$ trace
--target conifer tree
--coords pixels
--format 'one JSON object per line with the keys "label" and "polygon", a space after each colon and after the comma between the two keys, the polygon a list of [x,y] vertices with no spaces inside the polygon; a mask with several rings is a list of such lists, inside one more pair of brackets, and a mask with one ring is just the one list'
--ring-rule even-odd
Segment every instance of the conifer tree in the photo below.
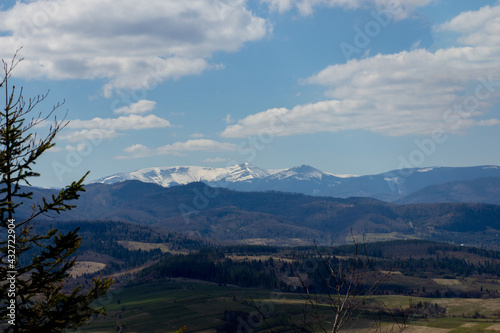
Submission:
{"label": "conifer tree", "polygon": [[2,61],[4,73],[0,81],[0,89],[5,95],[5,105],[0,111],[0,247],[1,251],[0,272],[0,300],[0,328],[5,332],[26,332],[39,333],[62,332],[82,325],[93,315],[105,313],[103,308],[94,309],[91,304],[108,291],[112,283],[111,279],[95,279],[91,288],[85,291],[78,287],[72,290],[65,286],[70,270],[75,264],[75,252],[80,245],[81,239],[78,235],[78,229],[63,235],[54,229],[45,234],[37,234],[34,227],[37,219],[41,214],[59,213],[74,208],[70,201],[78,199],[80,192],[84,191],[83,182],[86,175],[79,180],[64,188],[56,195],[35,204],[24,217],[15,215],[18,208],[32,198],[30,179],[40,176],[33,168],[40,156],[55,145],[54,138],[68,123],[54,120],[47,133],[41,137],[36,134],[37,126],[52,117],[54,113],[62,104],[57,104],[46,114],[35,112],[35,108],[46,99],[47,94],[26,100],[23,96],[23,90],[9,85],[12,72],[22,60],[17,58],[17,51],[11,62]]}

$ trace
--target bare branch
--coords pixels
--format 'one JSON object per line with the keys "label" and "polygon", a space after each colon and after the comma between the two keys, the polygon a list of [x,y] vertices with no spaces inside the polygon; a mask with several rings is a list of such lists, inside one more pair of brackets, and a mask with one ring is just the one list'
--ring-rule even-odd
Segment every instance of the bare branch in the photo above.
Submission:
{"label": "bare branch", "polygon": [[[336,257],[332,245],[326,253],[315,242],[314,247],[314,255],[319,264],[312,275],[313,281],[311,282],[309,273],[305,279],[297,270],[296,274],[304,291],[304,307],[303,326],[319,328],[324,332],[338,332],[348,324],[357,322],[362,314],[366,302],[390,276],[391,272],[383,273],[373,270],[374,277],[368,280],[368,276],[371,271],[372,263],[368,255],[368,250],[363,239],[362,248],[351,230],[351,235],[353,242],[353,252],[348,259]],[[319,292],[323,293],[327,300],[320,300]],[[311,286],[315,286],[318,290],[311,291]],[[326,321],[329,316],[333,317],[331,322]],[[323,309],[326,304],[329,310]],[[361,248],[365,253],[360,253]]]}

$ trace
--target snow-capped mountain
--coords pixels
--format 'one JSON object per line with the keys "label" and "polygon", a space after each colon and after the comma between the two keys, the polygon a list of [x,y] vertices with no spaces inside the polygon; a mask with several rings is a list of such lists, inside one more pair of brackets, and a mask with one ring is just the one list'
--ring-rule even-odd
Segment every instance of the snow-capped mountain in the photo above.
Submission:
{"label": "snow-capped mountain", "polygon": [[[216,168],[193,166],[155,167],[142,169],[128,173],[121,173],[95,180],[91,183],[99,183],[110,184],[122,182],[128,180],[137,180],[150,183],[155,183],[164,187],[169,187],[177,185],[183,185],[194,182],[217,183],[248,182],[257,179],[265,178],[271,175],[273,171],[262,169],[247,163],[231,166],[224,168]],[[281,170],[274,170],[275,173]]]}
{"label": "snow-capped mountain", "polygon": [[138,180],[142,182],[153,183],[166,187],[189,184],[195,182],[203,182],[210,186],[227,188],[240,191],[277,191],[301,193],[311,195],[342,197],[370,197],[387,201],[402,199],[409,194],[429,186],[457,181],[462,181],[485,177],[500,177],[500,167],[496,166],[415,168],[411,169],[395,170],[380,174],[363,176],[345,175],[337,175],[319,170],[307,165],[301,165],[287,169],[271,170],[264,169],[250,164],[246,163],[222,168],[216,168],[193,166],[183,166],[147,168],[128,173],[122,173],[98,179],[91,183],[113,184],[129,180]]}
{"label": "snow-capped mountain", "polygon": [[329,174],[307,165],[299,165],[301,166],[294,167],[289,169],[281,170],[277,172],[272,175],[270,175],[269,179],[280,180],[290,179],[301,180],[310,180],[314,179],[321,180],[325,176],[334,176],[333,174]]}

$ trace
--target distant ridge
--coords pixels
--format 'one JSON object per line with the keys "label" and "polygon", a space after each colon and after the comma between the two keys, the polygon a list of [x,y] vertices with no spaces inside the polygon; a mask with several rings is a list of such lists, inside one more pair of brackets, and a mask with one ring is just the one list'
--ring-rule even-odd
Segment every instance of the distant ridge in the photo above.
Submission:
{"label": "distant ridge", "polygon": [[[338,175],[322,171],[308,165],[302,165],[286,169],[271,170],[258,167],[247,163],[221,168],[190,166],[156,167],[142,169],[128,173],[120,173],[94,180],[92,183],[114,184],[129,180],[136,180],[147,183],[154,183],[166,188],[196,182],[202,182],[213,187],[219,187],[242,191],[277,191],[297,193],[319,196],[327,196],[344,198],[351,197],[369,197],[386,201],[394,201],[401,200],[411,194],[427,187],[452,182],[468,181],[479,178],[494,177],[500,177],[500,167],[492,165],[469,167],[430,167],[395,170],[379,174],[362,176],[348,175]],[[454,196],[443,194],[427,199],[423,197],[414,200],[418,202],[445,202]],[[466,196],[457,196],[452,201],[470,202]],[[454,187],[448,187],[443,191],[453,191]],[[492,202],[483,198],[480,202]],[[412,202],[412,198],[403,202]],[[496,193],[494,189],[490,189],[492,193]]]}
{"label": "distant ridge", "polygon": [[249,181],[253,179],[257,179],[264,178],[271,175],[272,171],[259,168],[247,163],[245,163],[224,168],[217,168],[194,166],[155,167],[142,169],[128,173],[120,173],[98,179],[90,183],[98,183],[111,184],[121,182],[128,180],[138,180],[143,182],[154,183],[165,187],[169,187],[177,185],[184,185],[194,182],[207,182],[211,183],[218,182],[234,182]]}
{"label": "distant ridge", "polygon": [[223,185],[229,183],[237,183],[241,182],[250,183],[260,180],[268,179],[271,180],[300,180],[304,181],[315,180],[320,180],[324,177],[347,178],[357,176],[351,175],[336,175],[324,172],[307,165],[303,165],[287,169],[280,169],[274,170],[261,168],[248,163],[241,164],[222,168],[218,168],[194,166],[155,167],[142,169],[128,173],[120,173],[97,179],[90,183],[114,184],[128,180],[138,180],[144,182],[157,184],[164,187],[169,187],[179,185],[185,185],[194,182],[203,182],[212,185]]}
{"label": "distant ridge", "polygon": [[449,182],[441,184],[433,185],[424,188],[414,192],[403,198],[396,201],[394,203],[403,204],[416,204],[423,203],[446,202],[470,202],[500,205],[500,177],[486,177],[469,180]]}
{"label": "distant ridge", "polygon": [[[115,221],[153,225],[184,234],[191,234],[221,241],[250,242],[256,241],[260,244],[294,244],[316,240],[328,243],[332,241],[343,243],[352,231],[356,234],[379,234],[374,239],[403,239],[410,238],[433,239],[458,243],[498,246],[498,236],[500,232],[500,205],[492,205],[469,203],[450,203],[399,205],[368,198],[350,198],[346,199],[277,192],[242,192],[221,188],[216,189],[199,182],[167,188],[152,183],[130,180],[114,184],[94,184],[86,186],[86,192],[82,193],[75,208],[65,213],[62,221]],[[31,214],[31,206],[43,197],[49,197],[54,191],[43,189],[34,189],[33,201],[21,206],[16,212],[19,217]],[[42,216],[39,220],[53,220],[54,216]]]}

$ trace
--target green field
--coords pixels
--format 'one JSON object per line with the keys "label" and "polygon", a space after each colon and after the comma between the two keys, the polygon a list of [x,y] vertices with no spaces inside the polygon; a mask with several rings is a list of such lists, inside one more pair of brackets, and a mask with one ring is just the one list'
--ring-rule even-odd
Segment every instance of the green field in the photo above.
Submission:
{"label": "green field", "polygon": [[[299,320],[302,309],[303,299],[299,293],[279,293],[257,289],[226,286],[192,280],[176,279],[169,281],[162,281],[129,287],[111,293],[106,299],[108,316],[93,320],[90,326],[81,328],[82,332],[174,332],[187,324],[187,332],[216,332],[216,328],[224,324],[224,314],[226,310],[254,313],[255,317],[240,319],[241,332],[270,332],[267,324],[272,325],[274,332],[293,332],[290,328],[285,327],[288,319]],[[429,302],[445,306],[448,310],[445,318],[424,318],[420,316],[411,316],[409,322],[412,332],[478,332],[489,331],[494,328],[500,330],[500,326],[492,320],[494,314],[500,313],[500,299],[481,299],[411,298],[407,296],[375,296],[370,299],[369,305],[377,305],[383,302],[390,308],[406,307],[411,302]],[[349,331],[365,332],[374,331],[372,323],[375,316],[367,312],[361,318],[355,327],[351,327]],[[267,323],[261,320],[253,304],[263,305],[262,311],[270,317]],[[472,318],[476,312],[486,318]]]}
{"label": "green field", "polygon": [[[223,324],[224,310],[232,310],[250,312],[257,311],[251,304],[251,299],[260,299],[271,300],[271,292],[252,289],[227,286],[225,287],[210,283],[183,280],[183,281],[159,282],[127,288],[119,292],[111,293],[112,297],[107,307],[108,316],[95,321],[88,327],[81,330],[87,332],[112,332],[119,326],[123,326],[122,332],[144,332],[146,327],[148,332],[173,332],[185,325],[189,326],[186,332],[215,332],[216,328]],[[274,303],[276,312],[294,310],[299,299],[300,295],[287,295],[279,294],[286,299]],[[290,300],[296,301],[291,305],[285,303]],[[266,328],[262,322],[262,329]]]}

